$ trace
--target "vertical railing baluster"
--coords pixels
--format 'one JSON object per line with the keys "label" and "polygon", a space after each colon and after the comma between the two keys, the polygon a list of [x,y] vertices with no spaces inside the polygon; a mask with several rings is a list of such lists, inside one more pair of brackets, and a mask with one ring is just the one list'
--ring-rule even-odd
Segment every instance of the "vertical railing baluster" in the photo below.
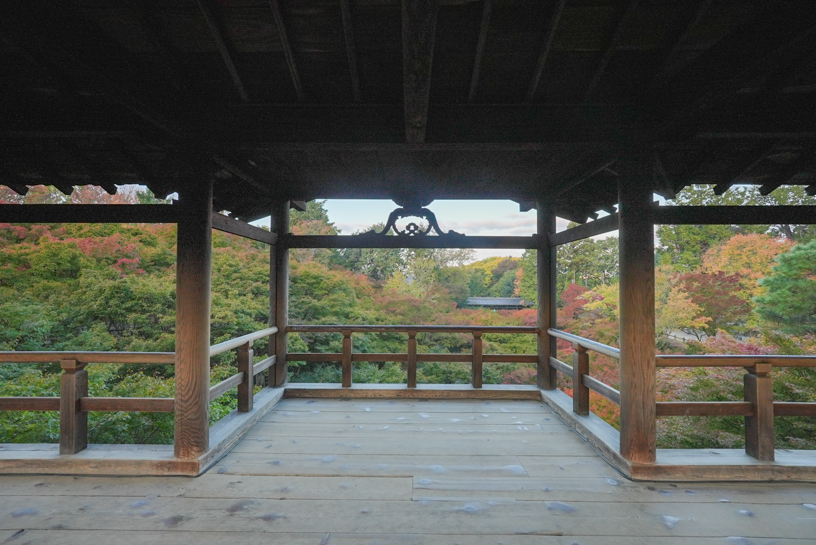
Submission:
{"label": "vertical railing baluster", "polygon": [[575,351],[573,354],[573,412],[578,415],[585,416],[589,415],[590,407],[589,389],[583,384],[583,377],[589,374],[589,358],[587,349],[574,342],[573,347]]}
{"label": "vertical railing baluster", "polygon": [[744,399],[754,405],[754,415],[745,417],[745,429],[746,453],[759,460],[768,461],[774,461],[774,417],[772,379],[770,375],[772,363],[758,362],[744,375]]}
{"label": "vertical railing baluster", "polygon": [[238,386],[238,404],[237,408],[238,412],[248,412],[253,409],[254,401],[254,381],[253,366],[254,352],[252,348],[252,342],[250,341],[238,347],[238,363],[237,361],[238,372],[244,372],[244,379]]}
{"label": "vertical railing baluster", "polygon": [[81,397],[88,397],[88,373],[85,367],[86,363],[81,363],[75,360],[62,360],[61,365],[63,372],[60,378],[60,441],[59,450],[60,454],[75,454],[87,448],[87,434],[88,413],[81,410]]}
{"label": "vertical railing baluster", "polygon": [[481,331],[473,331],[472,364],[472,384],[473,388],[482,388],[483,382],[483,356],[482,333]]}
{"label": "vertical railing baluster", "polygon": [[345,330],[341,333],[343,334],[342,349],[342,387],[347,388],[352,386],[352,332],[349,330]]}
{"label": "vertical railing baluster", "polygon": [[418,334],[414,331],[412,332],[408,332],[407,357],[407,384],[408,388],[416,388],[417,384],[417,344],[416,335]]}

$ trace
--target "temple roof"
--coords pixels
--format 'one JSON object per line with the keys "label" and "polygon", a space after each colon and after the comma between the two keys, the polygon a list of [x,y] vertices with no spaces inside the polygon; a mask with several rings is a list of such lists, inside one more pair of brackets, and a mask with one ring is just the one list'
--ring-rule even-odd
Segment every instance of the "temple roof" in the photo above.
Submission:
{"label": "temple roof", "polygon": [[617,203],[618,162],[634,153],[646,164],[656,192],[669,197],[690,183],[716,184],[719,193],[736,183],[760,184],[766,193],[784,184],[816,184],[816,29],[812,1],[670,0],[269,0],[63,1],[33,0],[4,7],[0,23],[0,64],[3,73],[0,112],[0,184],[19,189],[45,182],[69,191],[72,185],[142,183],[161,195],[176,189],[178,153],[192,148],[206,153],[215,179],[215,206],[245,220],[267,215],[274,199],[351,198],[397,198],[414,193],[433,198],[510,198],[528,206],[533,199],[551,200],[560,216],[580,222]]}

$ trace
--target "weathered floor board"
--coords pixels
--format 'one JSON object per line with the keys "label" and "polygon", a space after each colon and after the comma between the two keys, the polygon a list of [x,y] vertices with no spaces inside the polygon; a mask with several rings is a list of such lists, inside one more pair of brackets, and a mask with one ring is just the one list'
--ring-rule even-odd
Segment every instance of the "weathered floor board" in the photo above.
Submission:
{"label": "weathered floor board", "polygon": [[515,401],[313,400],[295,398],[282,401],[224,458],[202,477],[139,477],[0,476],[0,543],[62,544],[119,543],[145,545],[206,545],[220,543],[318,545],[466,545],[639,545],[816,544],[816,484],[634,483],[620,476],[540,403]]}

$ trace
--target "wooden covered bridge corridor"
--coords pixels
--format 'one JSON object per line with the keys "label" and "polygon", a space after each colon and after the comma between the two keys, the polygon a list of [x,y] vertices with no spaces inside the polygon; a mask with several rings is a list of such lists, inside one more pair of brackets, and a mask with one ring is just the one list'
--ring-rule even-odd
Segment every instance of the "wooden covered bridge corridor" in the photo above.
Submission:
{"label": "wooden covered bridge corridor", "polygon": [[287,398],[266,414],[231,452],[200,477],[0,476],[0,543],[133,543],[159,545],[227,543],[312,545],[423,544],[590,545],[751,544],[803,545],[816,542],[816,485],[791,483],[635,483],[621,476],[541,402],[504,400],[336,399]]}

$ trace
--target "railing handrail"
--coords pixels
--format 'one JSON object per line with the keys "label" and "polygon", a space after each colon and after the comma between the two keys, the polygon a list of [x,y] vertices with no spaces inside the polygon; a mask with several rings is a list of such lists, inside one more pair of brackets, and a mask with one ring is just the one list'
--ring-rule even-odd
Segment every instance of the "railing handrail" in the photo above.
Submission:
{"label": "railing handrail", "polygon": [[82,364],[95,363],[142,364],[153,364],[174,365],[175,352],[111,352],[87,351],[0,351],[0,363],[42,363],[57,362],[63,360],[74,360]]}
{"label": "railing handrail", "polygon": [[356,332],[369,332],[386,333],[390,332],[403,333],[471,333],[475,332],[511,334],[535,334],[539,332],[539,328],[532,326],[477,326],[455,325],[423,325],[417,326],[395,325],[289,325],[286,332],[304,332],[341,333],[345,331]]}
{"label": "railing handrail", "polygon": [[212,357],[252,341],[269,336],[278,332],[278,327],[270,327],[268,328],[251,333],[229,340],[211,346],[209,355]]}
{"label": "railing handrail", "polygon": [[616,359],[620,359],[620,350],[616,348],[556,329],[548,329],[548,334],[552,336],[569,342],[578,344],[585,348]]}
{"label": "railing handrail", "polygon": [[731,355],[708,354],[704,355],[656,355],[656,366],[664,368],[669,367],[751,367],[758,363],[768,363],[775,367],[816,367],[816,356],[762,355]]}

